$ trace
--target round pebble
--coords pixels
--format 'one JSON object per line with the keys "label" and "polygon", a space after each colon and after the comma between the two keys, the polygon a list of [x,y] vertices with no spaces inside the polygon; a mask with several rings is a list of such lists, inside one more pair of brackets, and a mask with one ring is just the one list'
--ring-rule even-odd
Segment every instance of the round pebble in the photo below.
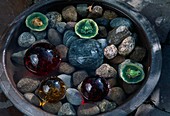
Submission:
{"label": "round pebble", "polygon": [[101,112],[105,112],[110,111],[116,108],[116,103],[114,102],[109,102],[109,101],[105,99],[103,100],[102,101],[97,103],[98,107],[99,107]]}
{"label": "round pebble", "polygon": [[135,46],[135,41],[133,37],[132,36],[128,36],[130,37],[125,38],[119,46],[118,49],[118,53],[123,56],[126,56],[130,54],[134,48]]}
{"label": "round pebble", "polygon": [[105,18],[111,20],[117,17],[117,15],[114,11],[110,10],[105,10],[103,14],[103,18]]}
{"label": "round pebble", "polygon": [[57,46],[58,45],[62,43],[62,38],[61,34],[54,29],[52,29],[52,28],[48,30],[48,39],[50,43]]}
{"label": "round pebble", "polygon": [[61,61],[66,61],[67,59],[67,57],[68,49],[65,45],[61,44],[57,46],[56,47],[57,50],[60,54],[60,58],[63,60]]}
{"label": "round pebble", "polygon": [[109,20],[105,18],[96,18],[95,21],[98,25],[107,27],[109,24]]}
{"label": "round pebble", "polygon": [[69,64],[65,62],[61,62],[60,67],[59,65],[59,70],[58,70],[60,73],[69,74],[73,73],[75,70],[75,68]]}
{"label": "round pebble", "polygon": [[66,29],[74,29],[75,26],[77,22],[67,22],[66,25]]}
{"label": "round pebble", "polygon": [[93,10],[89,12],[91,13],[87,16],[90,18],[97,18],[102,16],[103,12],[103,8],[100,6],[97,5],[93,7],[92,9]]}
{"label": "round pebble", "polygon": [[79,40],[75,40],[71,45],[68,53],[68,56],[70,64],[79,68],[84,68],[89,70],[98,68],[103,62],[103,50],[99,42],[93,39],[77,39]]}
{"label": "round pebble", "polygon": [[120,26],[112,30],[108,33],[108,35],[107,39],[109,44],[112,44],[117,45],[121,43],[125,38],[131,35],[131,33],[126,26]]}
{"label": "round pebble", "polygon": [[128,84],[125,82],[123,82],[122,85],[124,90],[127,94],[131,94],[135,92],[139,89],[140,85],[136,84]]}
{"label": "round pebble", "polygon": [[53,103],[47,103],[49,102],[45,103],[46,104],[42,106],[43,110],[48,111],[46,112],[54,113],[52,114],[58,113],[59,110],[62,105],[62,103],[61,102]]}
{"label": "round pebble", "polygon": [[47,33],[46,31],[39,31],[41,32],[37,31],[31,31],[33,30],[29,31],[34,35],[37,41],[39,40],[46,39]]}
{"label": "round pebble", "polygon": [[96,115],[100,113],[100,110],[98,106],[94,104],[90,103],[86,103],[86,104],[81,105],[78,107],[78,111],[77,112],[78,116],[87,116]]}
{"label": "round pebble", "polygon": [[78,39],[78,38],[73,30],[67,30],[64,34],[63,40],[63,44],[68,47],[70,47],[70,46],[73,42],[74,41]]}
{"label": "round pebble", "polygon": [[40,100],[35,94],[31,93],[25,93],[24,96],[29,102],[37,106],[40,106],[41,102]]}
{"label": "round pebble", "polygon": [[70,88],[72,85],[71,79],[71,75],[62,74],[57,76],[57,77],[61,79],[65,84],[67,88]]}
{"label": "round pebble", "polygon": [[86,4],[78,4],[76,8],[78,13],[81,17],[86,17],[88,12],[87,9],[88,9],[88,5]]}
{"label": "round pebble", "polygon": [[59,116],[61,115],[64,116],[71,116],[69,115],[74,116],[76,115],[76,112],[73,106],[69,103],[64,103],[59,110],[58,113]]}
{"label": "round pebble", "polygon": [[50,28],[54,28],[56,23],[57,22],[61,22],[62,20],[62,15],[59,13],[55,11],[51,12],[48,12],[46,15],[49,20],[49,26]]}
{"label": "round pebble", "polygon": [[103,64],[97,69],[96,70],[96,75],[101,76],[99,77],[110,78],[113,77],[111,78],[116,78],[117,74],[117,72],[113,67],[108,64]]}
{"label": "round pebble", "polygon": [[66,23],[64,22],[56,22],[55,27],[56,30],[61,33],[65,33],[64,32],[66,28]]}
{"label": "round pebble", "polygon": [[64,19],[68,22],[69,21],[77,21],[77,12],[75,7],[71,5],[66,7],[62,10],[62,15]]}
{"label": "round pebble", "polygon": [[28,49],[21,51],[20,51],[16,53],[13,53],[11,57],[12,61],[18,64],[23,65],[24,65],[24,57],[27,50]]}
{"label": "round pebble", "polygon": [[22,47],[28,47],[32,45],[36,40],[35,38],[31,33],[27,32],[24,32],[19,36],[18,41],[18,45]]}
{"label": "round pebble", "polygon": [[80,105],[83,101],[83,99],[79,91],[73,88],[68,88],[66,91],[66,97],[69,102],[73,105]]}
{"label": "round pebble", "polygon": [[87,72],[82,70],[83,71],[77,71],[73,73],[73,79],[72,77],[73,81],[74,86],[76,86],[80,84],[87,76],[88,78],[88,73]]}
{"label": "round pebble", "polygon": [[97,40],[101,45],[103,49],[108,46],[107,40],[103,38],[101,39],[97,39]]}
{"label": "round pebble", "polygon": [[98,34],[99,32],[99,37],[103,38],[101,37],[107,37],[108,33],[107,34],[107,29],[103,26],[99,26],[99,30]]}
{"label": "round pebble", "polygon": [[111,78],[107,80],[108,86],[110,88],[111,88],[117,85],[117,78]]}
{"label": "round pebble", "polygon": [[110,25],[112,28],[116,28],[120,26],[125,26],[129,28],[127,29],[132,29],[133,25],[131,21],[132,20],[130,20],[126,18],[118,17],[119,18],[115,18],[111,20]]}
{"label": "round pebble", "polygon": [[104,50],[104,54],[107,59],[112,59],[117,55],[118,51],[115,45],[112,44],[112,45],[107,46]]}
{"label": "round pebble", "polygon": [[123,103],[124,99],[125,101],[126,96],[122,88],[118,87],[114,87],[110,89],[108,94],[108,98],[115,102],[119,105],[122,103]]}
{"label": "round pebble", "polygon": [[112,64],[120,64],[125,61],[125,57],[120,55],[117,55],[117,56],[110,60],[109,62]]}
{"label": "round pebble", "polygon": [[135,46],[135,48],[131,55],[130,54],[130,59],[137,61],[137,62],[142,61],[146,54],[146,49],[142,47],[137,46],[136,48]]}
{"label": "round pebble", "polygon": [[17,87],[20,92],[25,93],[30,93],[34,91],[35,91],[35,90],[38,86],[40,83],[40,81],[38,80],[36,80],[30,77],[26,78],[22,78],[17,84]]}

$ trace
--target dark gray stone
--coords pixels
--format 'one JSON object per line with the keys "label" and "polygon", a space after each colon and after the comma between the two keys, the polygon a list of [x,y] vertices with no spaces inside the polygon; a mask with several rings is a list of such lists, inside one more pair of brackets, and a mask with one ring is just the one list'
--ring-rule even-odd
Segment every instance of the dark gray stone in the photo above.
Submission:
{"label": "dark gray stone", "polygon": [[64,103],[61,107],[59,111],[58,110],[58,115],[60,116],[60,115],[65,116],[68,115],[66,116],[71,116],[69,115],[74,116],[76,115],[76,112],[73,106],[69,103]]}
{"label": "dark gray stone", "polygon": [[59,65],[59,70],[58,70],[60,73],[69,74],[73,73],[75,70],[75,68],[69,64],[65,62],[61,62],[60,67]]}
{"label": "dark gray stone", "polygon": [[86,4],[78,4],[76,8],[78,13],[81,17],[86,17],[88,12],[87,8],[88,10],[88,5]]}
{"label": "dark gray stone", "polygon": [[88,10],[90,11],[89,16],[88,14],[88,18],[98,18],[102,16],[103,12],[103,8],[100,6],[97,5],[93,7],[91,12],[90,10],[92,9]]}
{"label": "dark gray stone", "polygon": [[103,62],[103,50],[99,42],[93,39],[80,39],[76,40],[71,44],[68,55],[69,61],[72,65],[80,68],[93,69],[95,69],[99,67]]}
{"label": "dark gray stone", "polygon": [[136,46],[134,50],[130,56],[130,59],[137,61],[137,62],[142,61],[146,54],[146,49],[142,47]]}
{"label": "dark gray stone", "polygon": [[117,82],[117,78],[116,77],[114,78],[107,79],[108,87],[111,88],[115,87],[118,83]]}
{"label": "dark gray stone", "polygon": [[108,94],[108,98],[113,101],[117,103],[119,105],[124,102],[124,101],[126,98],[125,92],[124,92],[122,88],[118,87],[114,87],[110,89]]}
{"label": "dark gray stone", "polygon": [[96,115],[100,113],[100,110],[98,106],[94,104],[87,103],[82,105],[81,104],[78,108],[78,111],[77,112],[78,116],[87,116]]}
{"label": "dark gray stone", "polygon": [[68,88],[66,91],[66,97],[69,102],[73,105],[79,105],[83,102],[83,98],[80,92],[77,90],[73,88]]}
{"label": "dark gray stone", "polygon": [[114,11],[110,10],[105,10],[103,14],[103,18],[105,18],[111,20],[117,17],[117,15]]}
{"label": "dark gray stone", "polygon": [[13,53],[11,57],[12,61],[13,61],[18,64],[23,65],[24,65],[24,57],[27,50],[22,50],[24,51],[20,51],[16,53]]}
{"label": "dark gray stone", "polygon": [[107,40],[109,44],[112,44],[117,45],[121,43],[125,38],[131,35],[131,33],[126,26],[120,26],[110,31],[108,34]]}
{"label": "dark gray stone", "polygon": [[103,26],[99,26],[99,30],[98,34],[99,32],[99,37],[103,38],[101,37],[107,37],[108,33],[107,32],[106,27]]}
{"label": "dark gray stone", "polygon": [[108,46],[107,40],[103,38],[99,39],[96,40],[101,44],[101,45],[103,49]]}
{"label": "dark gray stone", "polygon": [[46,30],[44,31],[39,31],[41,32],[35,31],[31,31],[33,30],[29,31],[35,36],[36,40],[39,40],[46,39],[47,34]]}
{"label": "dark gray stone", "polygon": [[108,64],[104,63],[106,64],[102,64],[97,70],[96,68],[96,75],[97,75],[104,78],[112,78],[110,77],[115,78],[117,76],[117,72],[113,67]]}
{"label": "dark gray stone", "polygon": [[71,79],[71,75],[62,74],[57,76],[57,77],[61,79],[65,84],[67,88],[70,88],[72,85]]}
{"label": "dark gray stone", "polygon": [[36,40],[33,34],[32,34],[28,32],[24,32],[19,36],[18,41],[18,45],[22,47],[28,47],[32,45]]}
{"label": "dark gray stone", "polygon": [[56,102],[58,103],[44,103],[46,104],[42,106],[43,110],[45,110],[46,111],[54,114],[58,112],[62,105],[62,103],[60,102]]}
{"label": "dark gray stone", "polygon": [[57,46],[56,47],[56,48],[60,54],[60,59],[61,57],[62,61],[66,61],[67,59],[67,57],[68,49],[65,45],[61,44]]}
{"label": "dark gray stone", "polygon": [[54,28],[56,23],[57,22],[61,22],[62,20],[62,15],[59,13],[55,11],[51,11],[53,12],[48,12],[46,15],[49,20],[49,26],[50,28]]}
{"label": "dark gray stone", "polygon": [[75,7],[71,5],[70,6],[66,6],[62,11],[62,15],[63,17],[67,22],[71,21],[75,22],[73,21],[77,21],[77,12]]}
{"label": "dark gray stone", "polygon": [[120,26],[125,26],[129,28],[127,29],[132,29],[133,28],[133,24],[132,23],[129,19],[120,17],[119,18],[115,18],[111,20],[110,25],[112,28],[116,28]]}
{"label": "dark gray stone", "polygon": [[29,102],[37,106],[40,106],[41,105],[41,101],[40,100],[35,94],[31,93],[25,93],[24,96]]}
{"label": "dark gray stone", "polygon": [[50,43],[57,46],[58,45],[62,43],[62,38],[61,34],[54,29],[52,29],[52,28],[48,30],[48,39]]}
{"label": "dark gray stone", "polygon": [[64,32],[66,28],[66,23],[64,22],[56,22],[55,27],[56,30],[61,33],[65,33]]}
{"label": "dark gray stone", "polygon": [[108,19],[104,18],[96,18],[95,21],[98,25],[108,27],[109,26],[109,22],[110,22]]}
{"label": "dark gray stone", "polygon": [[124,83],[123,81],[122,86],[124,90],[127,94],[131,94],[135,92],[139,89],[140,85],[136,84],[127,84],[125,81]]}
{"label": "dark gray stone", "polygon": [[66,27],[66,29],[74,29],[75,26],[77,22],[67,22]]}
{"label": "dark gray stone", "polygon": [[73,73],[73,77],[72,78],[74,86],[76,86],[80,84],[87,76],[88,78],[88,73],[87,72],[82,70],[83,71],[77,71]]}
{"label": "dark gray stone", "polygon": [[112,58],[109,62],[113,65],[116,64],[120,64],[125,61],[125,57],[120,55],[115,56],[113,59]]}
{"label": "dark gray stone", "polygon": [[30,93],[34,91],[35,91],[35,90],[38,86],[40,83],[40,81],[38,80],[33,79],[30,77],[26,77],[28,78],[23,78],[17,83],[17,87],[20,92],[25,93]]}
{"label": "dark gray stone", "polygon": [[112,110],[116,108],[116,103],[114,102],[108,102],[110,101],[103,99],[105,100],[101,100],[103,101],[97,103],[98,106],[101,112],[107,112]]}

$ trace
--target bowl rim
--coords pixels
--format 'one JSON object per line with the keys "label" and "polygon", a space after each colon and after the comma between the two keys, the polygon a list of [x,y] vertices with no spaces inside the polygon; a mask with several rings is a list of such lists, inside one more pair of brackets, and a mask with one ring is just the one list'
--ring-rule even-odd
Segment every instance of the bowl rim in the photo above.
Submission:
{"label": "bowl rim", "polygon": [[[120,106],[113,110],[109,112],[103,113],[107,116],[110,116],[114,114],[115,116],[122,115],[127,115],[133,111],[146,100],[154,89],[160,77],[162,64],[162,59],[161,46],[159,42],[158,36],[156,34],[149,21],[134,8],[131,6],[125,3],[118,1],[106,0],[108,1],[102,0],[91,0],[90,2],[103,3],[105,5],[107,5],[116,10],[122,12],[129,15],[127,16],[132,19],[136,22],[138,23],[139,27],[141,27],[146,35],[147,38],[150,45],[151,55],[151,64],[149,68],[150,71],[148,80],[146,82],[135,96]],[[16,25],[27,16],[36,10],[43,7],[43,6],[57,2],[67,2],[71,3],[73,0],[48,0],[44,0],[33,5],[16,17],[12,23],[8,25],[8,29],[7,30],[2,37],[1,42],[3,46],[0,51],[2,51],[1,54],[2,56],[0,64],[0,85],[2,89],[5,94],[11,101],[14,105],[16,107],[22,112],[30,116],[34,115],[49,116],[53,116],[53,114],[45,112],[44,112],[39,108],[30,104],[29,102],[24,99],[24,97],[19,94],[17,90],[12,84],[9,78],[7,78],[8,76],[6,69],[5,58],[6,51],[5,47],[10,40],[11,35],[15,30]],[[88,2],[90,1],[76,0],[74,0],[74,3],[75,2]],[[103,115],[103,114],[99,114],[99,115]]]}

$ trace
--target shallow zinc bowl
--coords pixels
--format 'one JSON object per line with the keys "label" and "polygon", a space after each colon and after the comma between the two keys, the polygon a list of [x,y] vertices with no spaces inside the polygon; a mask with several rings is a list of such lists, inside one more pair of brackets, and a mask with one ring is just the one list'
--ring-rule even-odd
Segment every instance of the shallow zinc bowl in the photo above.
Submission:
{"label": "shallow zinc bowl", "polygon": [[140,105],[144,102],[151,93],[156,85],[158,81],[160,76],[162,60],[161,55],[161,48],[156,33],[152,29],[150,24],[147,19],[137,12],[136,10],[129,6],[124,4],[124,3],[111,0],[92,0],[88,1],[74,0],[44,0],[44,1],[36,4],[31,7],[18,16],[13,22],[8,29],[9,30],[5,33],[0,42],[1,51],[0,74],[1,78],[0,79],[0,84],[2,89],[6,95],[19,110],[26,114],[30,116],[52,116],[52,114],[46,112],[37,107],[34,106],[24,99],[23,95],[17,90],[14,78],[13,77],[14,71],[14,67],[10,59],[11,53],[13,53],[16,46],[14,43],[16,43],[18,35],[22,33],[21,32],[24,28],[23,29],[24,22],[27,16],[33,12],[37,11],[38,12],[47,13],[48,11],[57,10],[57,8],[60,8],[70,4],[83,3],[87,3],[91,4],[95,2],[95,3],[111,9],[118,13],[121,16],[127,17],[132,20],[135,25],[135,29],[136,29],[143,44],[146,47],[147,51],[146,69],[145,71],[147,79],[143,82],[141,88],[134,94],[128,98],[128,100],[121,105],[115,109],[109,112],[105,113],[105,115],[115,115],[113,116],[122,115],[126,115],[133,111]]}

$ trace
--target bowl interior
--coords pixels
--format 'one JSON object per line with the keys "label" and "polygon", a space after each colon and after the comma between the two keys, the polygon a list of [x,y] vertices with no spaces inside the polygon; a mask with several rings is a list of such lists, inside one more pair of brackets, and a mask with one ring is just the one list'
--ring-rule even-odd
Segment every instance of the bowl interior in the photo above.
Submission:
{"label": "bowl interior", "polygon": [[[11,59],[11,55],[14,53],[25,49],[23,49],[17,44],[17,40],[20,34],[25,31],[28,32],[26,31],[30,32],[29,31],[28,27],[27,29],[25,23],[25,19],[27,15],[25,15],[23,19],[19,20],[15,26],[15,29],[11,35],[9,40],[5,47],[5,62],[7,74],[7,78],[9,78],[13,86],[17,89],[16,87],[16,83],[22,78],[26,75],[29,76],[36,77],[35,75],[31,73],[26,70],[25,66],[18,65],[12,62]],[[145,80],[140,83],[140,85],[139,89],[132,94],[128,96],[127,100],[124,103],[126,102],[135,96],[143,86],[146,82],[149,76],[150,71],[149,68],[151,65],[151,53],[150,46],[151,46],[145,33],[144,34],[144,30],[139,26],[138,22],[133,19],[133,18],[116,8],[112,7],[109,4],[96,1],[94,4],[100,5],[104,7],[104,9],[109,9],[113,10],[120,16],[129,18],[134,24],[134,29],[138,36],[140,43],[139,45],[145,47],[147,50],[147,54],[145,58],[142,63],[144,65],[144,69],[146,74]],[[43,13],[45,14],[50,11],[56,11],[61,12],[61,11],[65,6],[70,5],[70,4],[75,5],[78,3],[87,3],[90,5],[94,3],[92,2],[82,2],[78,1],[66,2],[58,1],[60,2],[54,2],[46,5],[37,9],[34,9],[34,11],[38,11]],[[19,92],[17,93],[21,95],[21,98],[23,95]],[[121,79],[120,82],[121,83],[122,83]],[[25,13],[28,14],[30,13]]]}

